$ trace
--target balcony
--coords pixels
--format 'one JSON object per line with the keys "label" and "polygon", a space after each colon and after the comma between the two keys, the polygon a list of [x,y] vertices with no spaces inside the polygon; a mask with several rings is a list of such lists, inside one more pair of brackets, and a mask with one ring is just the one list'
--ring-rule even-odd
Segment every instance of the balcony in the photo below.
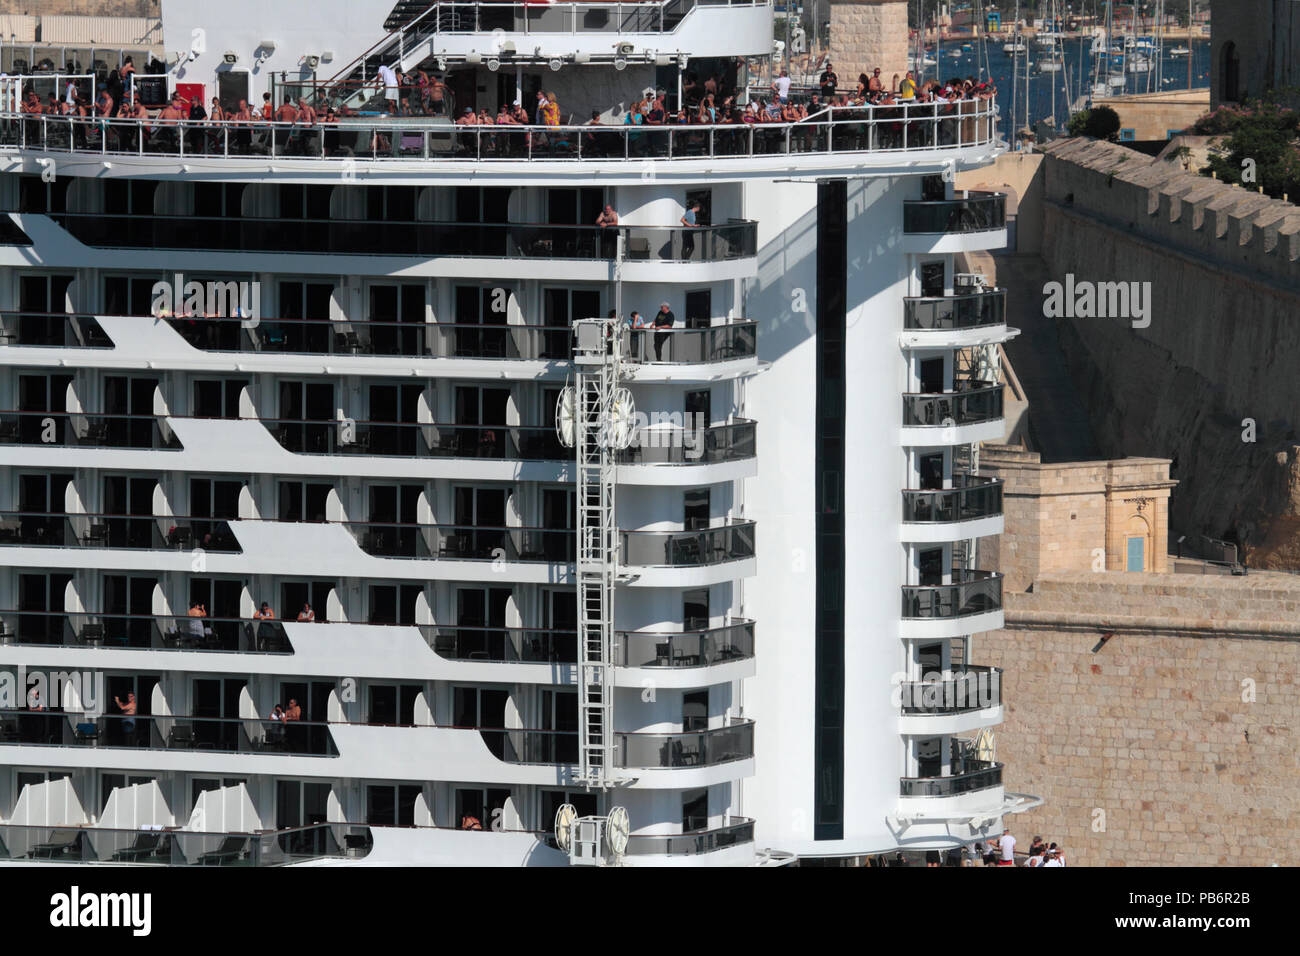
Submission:
{"label": "balcony", "polygon": [[357,421],[347,420],[257,419],[267,427],[282,448],[296,454],[346,455],[419,458],[461,458],[495,460],[568,462],[573,460],[574,452],[561,446],[553,427]]}
{"label": "balcony", "polygon": [[1001,341],[1007,337],[1006,320],[1006,290],[995,289],[969,294],[934,297],[910,297],[904,299],[904,332],[901,337],[904,346],[918,348],[950,347],[958,348]]}
{"label": "balcony", "polygon": [[746,818],[733,818],[731,823],[715,829],[692,831],[680,834],[642,835],[633,834],[628,841],[626,854],[630,856],[691,856],[708,854],[731,847],[752,843],[754,838],[754,820]]}
{"label": "balcony", "polygon": [[346,526],[364,552],[379,557],[398,558],[524,562],[570,563],[576,560],[576,534],[573,530],[515,527],[493,527],[380,522],[345,522]]}
{"label": "balcony", "polygon": [[1001,628],[1003,624],[1002,595],[1002,574],[976,570],[953,570],[950,583],[929,585],[903,585],[900,636],[906,639],[938,639],[962,636]]}
{"label": "balcony", "polygon": [[312,721],[283,722],[269,719],[139,714],[134,717],[105,714],[94,717],[85,714],[46,711],[10,710],[0,712],[0,745],[74,746],[160,750],[197,750],[230,753],[277,753],[298,756],[339,756],[326,722]]}
{"label": "balcony", "polygon": [[79,825],[60,826],[0,823],[0,859],[28,862],[84,864],[94,862],[173,866],[280,866],[312,859],[366,856],[371,843],[367,826],[337,823],[252,832],[202,831],[171,827],[148,830]]}
{"label": "balcony", "polygon": [[[626,362],[647,365],[705,364],[756,358],[757,321],[741,320],[702,328],[680,328],[656,332],[652,329],[625,330],[623,357]],[[652,321],[653,316],[645,316],[646,322]],[[655,348],[656,337],[661,344]]]}
{"label": "balcony", "polygon": [[1003,386],[971,382],[960,385],[954,392],[904,394],[903,399],[903,426],[908,427],[957,427],[999,420],[1003,415]]}
{"label": "balcony", "polygon": [[619,465],[696,465],[713,464],[754,459],[756,455],[756,424],[753,420],[740,419],[730,423],[697,429],[670,427],[652,427],[640,429],[634,433],[630,445],[618,453]]}
{"label": "balcony", "polygon": [[[618,733],[614,735],[616,748],[615,761],[617,766],[629,769],[666,769],[712,766],[753,758],[753,721],[740,721],[728,726],[705,731],[666,733]],[[578,762],[578,733],[573,731],[518,729],[478,729],[491,754],[507,763],[574,764]]]}
{"label": "balcony", "polygon": [[69,446],[126,449],[151,449],[180,450],[181,446],[169,429],[164,416],[29,410],[0,411],[0,445]]}
{"label": "balcony", "polygon": [[928,490],[903,490],[903,521],[919,523],[957,523],[1001,515],[1004,482],[998,479],[960,474],[954,476],[951,488]]}
{"label": "balcony", "polygon": [[903,524],[900,538],[905,541],[936,542],[998,534],[1003,530],[1003,484],[1001,480],[956,473],[949,489],[903,490]]}
{"label": "balcony", "polygon": [[971,665],[963,673],[950,679],[901,683],[901,713],[906,716],[921,715],[930,716],[963,714],[1002,706],[1002,668]]}
{"label": "balcony", "polygon": [[616,635],[614,654],[615,660],[620,666],[642,668],[694,668],[721,664],[754,658],[754,622],[745,620],[715,628],[674,632],[622,631]]}
{"label": "balcony", "polygon": [[20,610],[0,610],[0,644],[91,647],[281,654],[293,654],[281,621],[182,615],[145,615],[98,611],[76,612]]}
{"label": "balcony", "polygon": [[1004,430],[1003,415],[1004,385],[971,380],[957,382],[953,392],[903,394],[903,444],[924,446],[962,444],[1002,439]]}
{"label": "balcony", "polygon": [[454,626],[422,625],[419,630],[435,653],[449,660],[506,663],[577,664],[577,633],[571,629],[515,628],[467,625]]}
{"label": "balcony", "polygon": [[226,521],[205,517],[72,513],[0,512],[0,546],[55,547],[99,547],[119,549],[172,550],[196,548],[214,552],[238,553],[241,549]]}
{"label": "balcony", "polygon": [[616,765],[626,768],[672,768],[712,766],[740,760],[751,759],[754,755],[754,723],[750,721],[738,721],[726,726],[704,731],[672,733],[615,733]]}
{"label": "balcony", "polygon": [[98,248],[119,248],[409,257],[413,259],[448,258],[484,258],[514,260],[579,260],[608,263],[616,260],[620,233],[627,264],[654,263],[721,262],[755,257],[758,225],[750,220],[703,227],[620,226],[604,229],[595,226],[324,219],[294,219],[144,215],[131,216],[78,213],[51,213],[49,217],[81,243]]}
{"label": "balcony", "polygon": [[623,564],[630,566],[679,568],[704,566],[755,558],[755,523],[751,521],[733,521],[721,527],[686,531],[620,531]]}
{"label": "balcony", "polygon": [[900,797],[949,797],[1001,787],[1003,764],[977,760],[965,760],[963,772],[948,776],[900,778]]}
{"label": "balcony", "polygon": [[904,201],[904,234],[960,234],[1004,230],[1006,225],[1004,193],[968,192],[963,196],[948,200]]}
{"label": "balcony", "polygon": [[[968,100],[956,105],[911,103],[885,106],[828,107],[797,123],[636,126],[453,126],[446,117],[345,117],[333,123],[308,127],[287,123],[255,123],[113,119],[105,126],[97,119],[0,112],[0,151],[62,153],[96,162],[112,156],[241,160],[264,169],[272,163],[339,162],[362,159],[382,165],[394,163],[444,164],[553,162],[566,169],[585,163],[597,168],[624,165],[639,182],[641,163],[658,159],[673,163],[727,161],[754,171],[787,170],[793,156],[814,169],[859,166],[864,155],[925,152],[939,154],[996,147],[998,109],[995,100]],[[945,210],[913,214],[912,231],[942,232],[968,224],[983,211],[960,214]]]}
{"label": "balcony", "polygon": [[112,348],[113,344],[92,315],[57,313],[19,312],[2,311],[0,315],[0,345],[58,348]]}

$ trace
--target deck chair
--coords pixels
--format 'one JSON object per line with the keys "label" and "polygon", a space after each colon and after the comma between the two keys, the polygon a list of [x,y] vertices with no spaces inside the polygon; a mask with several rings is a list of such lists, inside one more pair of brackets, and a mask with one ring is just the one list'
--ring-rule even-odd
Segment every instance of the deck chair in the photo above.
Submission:
{"label": "deck chair", "polygon": [[112,855],[112,861],[119,861],[123,862],[136,861],[154,854],[158,848],[163,836],[162,831],[144,831],[137,833],[131,846],[119,850]]}
{"label": "deck chair", "polygon": [[248,837],[226,836],[217,850],[202,854],[197,861],[198,865],[223,865],[236,862],[243,856],[248,843]]}
{"label": "deck chair", "polygon": [[55,859],[72,853],[79,846],[83,832],[77,829],[54,829],[49,841],[33,846],[30,850],[28,856],[37,859]]}

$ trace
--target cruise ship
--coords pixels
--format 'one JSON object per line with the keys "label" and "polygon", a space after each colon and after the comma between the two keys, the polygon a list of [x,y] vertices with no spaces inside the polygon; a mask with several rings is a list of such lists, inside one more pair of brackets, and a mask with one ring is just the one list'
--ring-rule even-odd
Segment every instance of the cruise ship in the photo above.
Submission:
{"label": "cruise ship", "polygon": [[[0,418],[0,863],[127,865],[788,865],[962,846],[1000,834],[1005,818],[1036,803],[1005,784],[993,730],[1002,719],[1001,673],[979,663],[976,635],[1002,627],[1000,577],[978,567],[981,543],[1003,531],[1001,485],[978,474],[978,444],[1004,435],[999,345],[1009,337],[1002,292],[964,263],[1008,241],[1003,195],[957,191],[955,178],[1002,153],[995,99],[850,107],[813,102],[799,122],[635,124],[632,104],[661,95],[670,114],[706,95],[767,100],[774,63],[772,0],[644,0],[620,3],[319,0],[304,17],[248,0],[163,0],[163,56],[155,65],[115,63],[1,78]],[[101,97],[104,88],[138,102],[145,118],[28,108]],[[518,107],[522,124],[472,126],[463,117]],[[240,121],[268,98],[280,121]]]}

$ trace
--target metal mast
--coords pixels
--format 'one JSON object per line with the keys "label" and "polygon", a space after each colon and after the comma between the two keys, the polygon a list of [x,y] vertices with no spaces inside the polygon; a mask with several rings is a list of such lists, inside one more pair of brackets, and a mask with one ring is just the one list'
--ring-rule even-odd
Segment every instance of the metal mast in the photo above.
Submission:
{"label": "metal mast", "polygon": [[573,445],[576,451],[579,733],[579,781],[591,789],[605,789],[615,784],[615,749],[613,733],[613,641],[615,586],[618,569],[618,534],[615,521],[615,456],[620,430],[617,405],[621,339],[617,319],[594,318],[576,321]]}

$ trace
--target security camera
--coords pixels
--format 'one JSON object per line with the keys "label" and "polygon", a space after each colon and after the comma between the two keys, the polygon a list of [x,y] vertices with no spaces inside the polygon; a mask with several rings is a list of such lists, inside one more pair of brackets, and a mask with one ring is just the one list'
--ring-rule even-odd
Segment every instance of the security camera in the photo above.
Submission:
{"label": "security camera", "polygon": [[306,65],[311,69],[316,69],[320,63],[320,55],[307,55],[305,58]]}
{"label": "security camera", "polygon": [[487,67],[490,71],[495,72],[499,70],[500,63],[499,58],[493,57],[487,60]]}
{"label": "security camera", "polygon": [[237,63],[239,58],[237,54],[233,51],[228,50],[223,55],[224,62],[227,64],[233,64]]}

